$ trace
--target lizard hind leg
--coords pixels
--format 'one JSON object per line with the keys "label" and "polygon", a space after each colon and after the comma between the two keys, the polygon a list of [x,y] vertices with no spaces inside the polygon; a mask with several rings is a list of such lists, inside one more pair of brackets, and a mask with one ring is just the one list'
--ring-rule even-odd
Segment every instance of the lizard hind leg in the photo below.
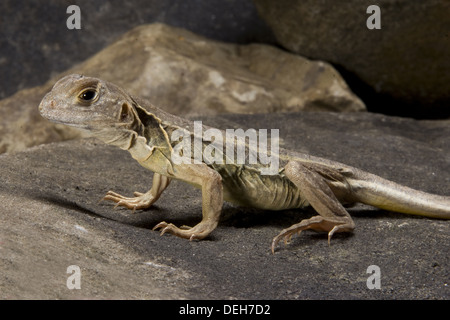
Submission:
{"label": "lizard hind leg", "polygon": [[[344,181],[346,180],[340,176],[339,172],[319,165],[314,165],[310,164],[306,165],[296,161],[291,161],[286,165],[285,172],[286,176],[295,184],[305,198],[319,215],[306,219],[283,230],[272,240],[272,254],[278,242],[283,239],[287,244],[295,233],[300,233],[304,230],[311,230],[328,232],[328,243],[330,244],[331,238],[335,233],[342,232],[352,232],[355,226],[353,220],[338,199],[328,183],[332,182],[339,185],[339,181]],[[346,190],[346,184],[343,182],[340,185],[341,192]]]}

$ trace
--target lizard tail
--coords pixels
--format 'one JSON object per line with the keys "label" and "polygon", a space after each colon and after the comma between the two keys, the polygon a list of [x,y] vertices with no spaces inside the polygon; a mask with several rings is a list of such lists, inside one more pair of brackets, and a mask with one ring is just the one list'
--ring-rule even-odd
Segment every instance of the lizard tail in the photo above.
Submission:
{"label": "lizard tail", "polygon": [[386,210],[441,219],[450,219],[450,197],[433,194],[428,193],[400,185],[394,182],[377,177],[371,179],[366,177],[363,179],[359,179],[354,183],[350,183],[357,201]]}

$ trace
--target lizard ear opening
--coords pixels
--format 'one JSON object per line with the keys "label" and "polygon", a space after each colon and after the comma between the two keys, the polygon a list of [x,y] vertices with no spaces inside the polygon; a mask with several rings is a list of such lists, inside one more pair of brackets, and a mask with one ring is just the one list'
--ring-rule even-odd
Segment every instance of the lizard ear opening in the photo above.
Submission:
{"label": "lizard ear opening", "polygon": [[132,106],[131,106],[126,102],[122,104],[118,119],[120,122],[127,123],[132,122],[134,119],[134,114]]}

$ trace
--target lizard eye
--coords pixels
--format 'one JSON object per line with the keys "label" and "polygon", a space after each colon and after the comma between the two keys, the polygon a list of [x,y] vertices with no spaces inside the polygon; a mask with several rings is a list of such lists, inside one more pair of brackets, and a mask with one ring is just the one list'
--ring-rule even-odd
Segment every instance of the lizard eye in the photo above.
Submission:
{"label": "lizard eye", "polygon": [[79,94],[78,98],[83,101],[85,102],[89,102],[94,100],[97,98],[97,94],[96,90],[92,89],[86,89]]}

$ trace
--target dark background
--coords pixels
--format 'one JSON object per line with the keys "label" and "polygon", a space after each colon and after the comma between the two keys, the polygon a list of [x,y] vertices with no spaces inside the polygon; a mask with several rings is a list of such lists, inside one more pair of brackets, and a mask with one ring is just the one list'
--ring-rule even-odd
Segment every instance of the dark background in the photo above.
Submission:
{"label": "dark background", "polygon": [[[98,1],[51,0],[47,1],[37,0],[2,0],[0,4],[0,92],[0,99],[7,97],[19,90],[42,84],[52,76],[84,60],[114,41],[120,35],[141,24],[160,22],[187,29],[212,39],[242,44],[256,42],[275,44],[275,40],[270,30],[258,16],[255,6],[251,0],[172,0],[166,1],[156,0]],[[81,30],[67,30],[66,21],[69,16],[66,12],[67,6],[76,4],[81,8]]]}

